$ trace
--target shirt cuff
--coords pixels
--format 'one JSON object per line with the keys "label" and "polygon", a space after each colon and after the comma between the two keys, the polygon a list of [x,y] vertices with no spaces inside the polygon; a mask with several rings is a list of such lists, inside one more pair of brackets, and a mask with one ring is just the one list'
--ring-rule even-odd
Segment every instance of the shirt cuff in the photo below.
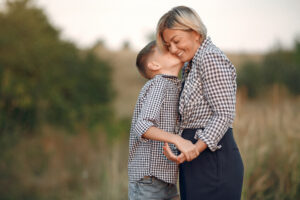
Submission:
{"label": "shirt cuff", "polygon": [[200,129],[198,129],[195,134],[194,138],[197,140],[199,140],[199,139],[205,143],[206,143],[209,149],[213,152],[221,148],[222,146],[217,144],[217,142],[213,141],[212,140],[207,138],[206,136],[207,132],[205,135],[204,130]]}
{"label": "shirt cuff", "polygon": [[138,139],[143,142],[148,142],[150,139],[143,138],[142,135],[151,127],[155,125],[150,121],[140,120],[142,121],[137,122],[135,128],[135,132],[137,136]]}

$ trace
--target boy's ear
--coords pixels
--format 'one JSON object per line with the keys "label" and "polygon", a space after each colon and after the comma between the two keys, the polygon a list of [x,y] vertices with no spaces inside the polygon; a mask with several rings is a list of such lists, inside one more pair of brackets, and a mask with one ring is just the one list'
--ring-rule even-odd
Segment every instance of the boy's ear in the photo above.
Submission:
{"label": "boy's ear", "polygon": [[156,71],[160,69],[162,67],[159,65],[160,64],[154,61],[152,61],[148,63],[148,68],[153,71]]}

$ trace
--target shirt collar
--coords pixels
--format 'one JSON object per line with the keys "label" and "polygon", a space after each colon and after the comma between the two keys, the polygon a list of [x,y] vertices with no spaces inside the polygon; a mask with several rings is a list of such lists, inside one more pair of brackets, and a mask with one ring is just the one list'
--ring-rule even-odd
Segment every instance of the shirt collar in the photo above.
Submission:
{"label": "shirt collar", "polygon": [[170,80],[172,80],[176,82],[179,82],[180,80],[177,76],[165,74],[158,74],[155,76],[161,76]]}
{"label": "shirt collar", "polygon": [[209,37],[207,37],[202,43],[198,49],[197,50],[192,60],[192,63],[194,63],[196,58],[200,55],[201,55],[201,54],[204,50],[205,49],[212,44],[211,38]]}
{"label": "shirt collar", "polygon": [[176,79],[179,77],[173,75],[161,74],[163,77]]}

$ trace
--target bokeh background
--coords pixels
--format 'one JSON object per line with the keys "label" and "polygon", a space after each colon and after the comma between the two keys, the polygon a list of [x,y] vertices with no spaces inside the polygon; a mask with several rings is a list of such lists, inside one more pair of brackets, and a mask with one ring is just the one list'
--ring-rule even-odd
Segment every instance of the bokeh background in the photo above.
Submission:
{"label": "bokeh background", "polygon": [[224,51],[236,67],[238,76],[237,111],[234,126],[234,133],[244,161],[245,173],[242,199],[247,200],[272,199],[278,200],[289,199],[293,200],[300,199],[300,29],[300,2],[296,0],[213,1],[177,1],[97,0],[0,0],[0,194],[0,199],[11,200],[23,199],[34,200],[85,199],[118,200],[127,199],[127,171],[128,141],[131,118],[138,93],[146,80],[139,76],[135,66],[135,58],[139,49],[154,37],[156,23],[163,14],[174,6],[185,5],[192,7],[200,14],[214,43]]}

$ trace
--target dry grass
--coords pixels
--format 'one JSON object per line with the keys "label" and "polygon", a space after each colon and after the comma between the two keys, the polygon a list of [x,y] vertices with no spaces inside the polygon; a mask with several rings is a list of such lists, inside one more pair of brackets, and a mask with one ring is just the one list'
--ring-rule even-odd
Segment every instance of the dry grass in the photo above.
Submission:
{"label": "dry grass", "polygon": [[116,200],[127,199],[127,167],[128,144],[127,139],[121,139],[111,142],[107,141],[104,133],[92,134],[83,130],[73,136],[48,127],[43,130],[37,135],[23,138],[12,148],[6,149],[5,155],[1,157],[0,168],[0,199],[28,199],[33,200],[37,199],[41,200],[46,199],[53,200],[57,199],[72,200],[77,199],[94,200],[99,199]]}
{"label": "dry grass", "polygon": [[[234,126],[235,134],[244,161],[245,171],[243,199],[296,199],[300,197],[300,161],[299,157],[300,147],[300,103],[299,99],[285,98],[275,89],[267,99],[256,101],[249,101],[244,98],[238,98],[237,107],[237,114]],[[241,97],[244,95],[238,95]]]}

